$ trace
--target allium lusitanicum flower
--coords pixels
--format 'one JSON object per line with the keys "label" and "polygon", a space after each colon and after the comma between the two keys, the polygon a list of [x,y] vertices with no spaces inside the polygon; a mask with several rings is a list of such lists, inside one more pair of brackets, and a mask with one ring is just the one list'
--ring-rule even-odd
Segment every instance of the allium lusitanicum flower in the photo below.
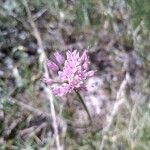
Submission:
{"label": "allium lusitanicum flower", "polygon": [[87,50],[84,51],[81,56],[77,50],[73,50],[75,51],[68,51],[66,52],[66,56],[62,56],[61,54],[57,52],[54,54],[55,58],[55,62],[50,60],[49,59],[47,64],[49,69],[55,73],[57,77],[56,79],[46,78],[44,78],[44,82],[48,85],[49,85],[54,95],[61,96],[65,95],[72,92],[75,90],[77,91],[81,89],[86,89],[84,82],[86,79],[94,75],[94,71],[89,71],[89,59],[87,54]]}

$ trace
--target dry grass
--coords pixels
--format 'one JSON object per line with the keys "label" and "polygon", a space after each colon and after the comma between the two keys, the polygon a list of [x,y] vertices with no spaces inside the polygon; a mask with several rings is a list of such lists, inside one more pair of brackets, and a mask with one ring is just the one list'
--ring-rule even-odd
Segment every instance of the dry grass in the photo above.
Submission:
{"label": "dry grass", "polygon": [[[70,150],[77,149],[86,150],[101,149],[114,149],[149,150],[150,144],[150,106],[149,102],[150,98],[150,66],[149,39],[150,35],[148,29],[144,24],[144,19],[132,24],[132,19],[130,10],[131,2],[128,4],[124,1],[99,1],[83,0],[81,3],[74,0],[68,1],[43,1],[39,0],[27,1],[8,0],[0,2],[0,95],[0,149],[11,149],[15,150],[22,149],[40,149],[44,150],[51,149],[66,149]],[[91,61],[91,68],[97,70],[97,74],[92,79],[86,82],[89,87],[89,92],[82,93],[94,122],[93,126],[89,125],[88,117],[86,113],[74,94],[59,99],[53,96],[50,90],[41,81],[43,75],[49,76],[46,64],[46,59],[57,49],[64,51],[70,48],[74,49],[76,48],[80,50],[89,47],[89,54]],[[146,12],[149,10],[145,8]]]}

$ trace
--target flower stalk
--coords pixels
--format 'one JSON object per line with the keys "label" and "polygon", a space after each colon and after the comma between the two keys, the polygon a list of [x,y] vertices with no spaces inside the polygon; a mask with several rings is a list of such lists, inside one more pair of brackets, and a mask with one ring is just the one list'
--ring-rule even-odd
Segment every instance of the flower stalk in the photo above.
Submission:
{"label": "flower stalk", "polygon": [[75,92],[77,95],[85,110],[90,120],[90,124],[92,124],[92,119],[87,107],[82,97],[79,92],[75,90]]}

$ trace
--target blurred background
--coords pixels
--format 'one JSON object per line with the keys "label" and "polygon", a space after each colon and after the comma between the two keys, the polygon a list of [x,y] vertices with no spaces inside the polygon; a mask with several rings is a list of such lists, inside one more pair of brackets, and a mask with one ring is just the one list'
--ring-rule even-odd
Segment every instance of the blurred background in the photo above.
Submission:
{"label": "blurred background", "polygon": [[42,82],[43,74],[43,54],[46,54],[48,58],[56,51],[65,51],[69,49],[77,49],[81,51],[87,47],[91,64],[90,68],[97,71],[95,75],[86,82],[88,88],[88,92],[81,92],[89,111],[93,119],[93,126],[89,125],[89,121],[86,113],[81,104],[77,101],[74,94],[61,98],[63,99],[54,98],[54,102],[60,142],[61,148],[67,150],[96,150],[100,149],[113,150],[150,150],[150,65],[150,0],[0,0],[0,150],[39,150],[56,149],[53,126],[53,122],[50,117],[51,115],[48,97],[44,90],[45,86]]}

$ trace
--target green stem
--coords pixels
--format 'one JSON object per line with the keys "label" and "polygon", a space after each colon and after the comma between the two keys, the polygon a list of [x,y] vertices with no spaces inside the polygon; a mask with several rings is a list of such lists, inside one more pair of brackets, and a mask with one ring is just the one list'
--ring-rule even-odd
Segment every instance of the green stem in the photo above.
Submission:
{"label": "green stem", "polygon": [[87,108],[86,104],[85,104],[83,99],[78,91],[75,91],[75,92],[77,95],[84,108],[87,113],[90,120],[90,123],[92,123],[92,119],[90,114]]}

